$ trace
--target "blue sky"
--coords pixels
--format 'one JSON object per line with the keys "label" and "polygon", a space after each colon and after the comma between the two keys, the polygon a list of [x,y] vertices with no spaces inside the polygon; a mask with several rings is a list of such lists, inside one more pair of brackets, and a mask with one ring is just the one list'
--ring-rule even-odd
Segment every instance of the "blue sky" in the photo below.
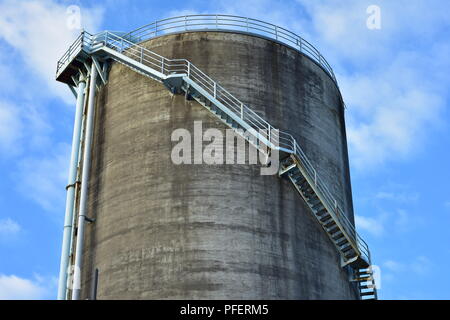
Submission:
{"label": "blue sky", "polygon": [[[80,7],[82,26],[90,32],[106,29],[127,31],[156,20],[177,15],[199,13],[227,13],[261,19],[287,28],[303,36],[318,48],[335,70],[347,107],[346,116],[353,190],[357,227],[370,246],[374,261],[382,270],[380,297],[384,299],[449,299],[450,278],[445,267],[450,263],[449,233],[450,217],[450,194],[448,186],[450,179],[450,104],[449,100],[450,68],[450,4],[446,1],[382,1],[378,0],[316,1],[299,0],[283,1],[256,0],[244,1],[133,1],[111,0],[88,1],[26,0],[16,1],[0,0],[0,298],[55,299],[63,220],[66,181],[74,112],[74,98],[65,86],[54,81],[56,61],[80,31],[67,28],[67,8],[72,4]],[[369,30],[366,26],[368,5],[378,5],[381,10],[381,30]]]}

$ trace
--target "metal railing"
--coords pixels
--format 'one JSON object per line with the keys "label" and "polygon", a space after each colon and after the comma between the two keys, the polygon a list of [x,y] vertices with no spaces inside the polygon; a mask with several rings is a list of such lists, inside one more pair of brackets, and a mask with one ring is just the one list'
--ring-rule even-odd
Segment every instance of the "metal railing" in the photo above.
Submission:
{"label": "metal railing", "polygon": [[204,14],[200,15],[188,15],[175,17],[159,20],[141,27],[123,35],[122,37],[133,42],[141,42],[155,37],[172,33],[191,31],[215,31],[233,31],[244,32],[266,37],[280,42],[289,46],[297,50],[310,58],[320,65],[331,77],[337,86],[337,81],[333,71],[330,65],[319,51],[310,43],[298,35],[284,28],[260,20],[244,17],[231,15],[209,14]]}
{"label": "metal railing", "polygon": [[90,39],[85,37],[85,32],[82,32],[76,39],[69,48],[59,60],[57,63],[57,69],[56,74],[58,75],[60,72],[62,70],[79,54],[83,47],[84,46],[90,44]]}
{"label": "metal railing", "polygon": [[359,249],[359,253],[370,266],[371,260],[370,253],[368,245],[356,231],[355,227],[350,221],[342,208],[327,187],[308,158],[294,138],[293,139],[293,143],[295,144],[294,153],[300,161],[300,162],[313,186],[314,186],[320,198],[324,201],[328,212],[337,220],[344,230],[343,230],[349,238],[355,248]]}
{"label": "metal railing", "polygon": [[295,154],[303,167],[307,177],[311,181],[328,208],[335,208],[331,213],[343,228],[346,234],[359,251],[358,253],[370,264],[370,254],[367,244],[357,233],[354,226],[348,219],[345,213],[325,184],[308,158],[292,135],[286,132],[277,130],[264,119],[198,68],[186,59],[168,59],[135,43],[108,31],[104,31],[95,35],[84,32],[74,42],[58,63],[58,73],[70,62],[74,52],[83,49],[90,53],[105,47],[109,48],[159,73],[164,77],[181,76],[188,78],[212,97],[223,105],[232,113],[250,126],[258,134],[262,132],[268,133],[269,144],[276,140],[276,143],[268,146],[290,153]]}

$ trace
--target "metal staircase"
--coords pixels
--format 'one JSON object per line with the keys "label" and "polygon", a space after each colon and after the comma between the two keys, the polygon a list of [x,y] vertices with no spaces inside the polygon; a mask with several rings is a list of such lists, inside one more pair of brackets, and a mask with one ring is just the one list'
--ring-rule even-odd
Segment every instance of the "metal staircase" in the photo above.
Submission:
{"label": "metal staircase", "polygon": [[[286,132],[277,130],[238,99],[186,59],[168,59],[149,50],[112,32],[106,31],[95,35],[84,32],[77,39],[58,63],[56,77],[58,81],[70,84],[80,69],[90,61],[98,65],[111,59],[123,64],[137,72],[162,83],[174,94],[185,94],[187,98],[194,99],[261,151],[276,150],[282,155],[279,176],[288,178],[297,190],[340,254],[342,267],[351,266],[354,276],[351,281],[356,282],[362,299],[378,299],[371,266],[370,253],[367,245],[357,233],[342,208],[331,194],[302,150],[293,136]],[[100,73],[102,81],[106,82],[106,71],[103,67],[104,74]]]}

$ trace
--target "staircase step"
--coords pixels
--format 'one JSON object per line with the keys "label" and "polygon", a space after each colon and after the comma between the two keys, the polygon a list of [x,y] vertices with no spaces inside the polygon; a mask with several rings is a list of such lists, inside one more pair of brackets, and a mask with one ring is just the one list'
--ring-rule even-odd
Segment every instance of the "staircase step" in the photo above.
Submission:
{"label": "staircase step", "polygon": [[[303,188],[307,188],[309,185],[309,184],[306,179],[303,179],[303,180],[300,186]],[[301,172],[300,173],[301,175]]]}
{"label": "staircase step", "polygon": [[338,246],[342,246],[343,244],[348,243],[348,239],[344,237],[342,237],[337,240],[335,240],[335,244]]}
{"label": "staircase step", "polygon": [[345,244],[346,245],[340,247],[340,249],[342,252],[346,252],[354,248],[349,244],[351,243],[349,243]]}
{"label": "staircase step", "polygon": [[333,239],[337,239],[343,236],[345,236],[341,229],[338,226],[337,228],[333,227],[333,228],[329,230],[329,232],[331,235]]}
{"label": "staircase step", "polygon": [[369,289],[374,289],[375,286],[373,285],[360,285],[359,288],[360,290]]}
{"label": "staircase step", "polygon": [[305,181],[302,185],[302,187],[306,192],[310,193],[314,192],[311,186],[310,186],[308,181],[306,179]]}
{"label": "staircase step", "polygon": [[326,221],[323,224],[323,225],[325,228],[329,228],[335,225],[336,224],[334,220],[335,219],[330,219]]}
{"label": "staircase step", "polygon": [[298,180],[299,178],[303,178],[303,182],[304,180],[303,176],[300,171],[298,171],[296,172],[291,174],[291,176],[294,180]]}
{"label": "staircase step", "polygon": [[338,226],[336,223],[335,225],[329,228],[326,228],[326,230],[329,234],[333,234],[339,231],[340,231]]}
{"label": "staircase step", "polygon": [[353,249],[352,247],[351,249],[344,253],[345,258],[348,259],[354,258],[357,254],[356,253]]}
{"label": "staircase step", "polygon": [[309,198],[308,202],[312,207],[317,206],[317,205],[322,203],[319,198],[315,195],[313,197]]}
{"label": "staircase step", "polygon": [[296,185],[297,184],[301,189],[301,183],[302,185],[305,181],[304,177],[302,175],[298,175],[300,176],[297,176],[297,178],[293,178],[293,179]]}
{"label": "staircase step", "polygon": [[[296,170],[296,166],[295,164],[291,162],[290,163],[287,161],[283,161],[285,162],[281,164],[281,169],[280,171],[281,175],[292,172]],[[288,177],[293,179],[292,176],[288,175],[290,176]],[[295,179],[293,182],[296,183]]]}
{"label": "staircase step", "polygon": [[357,273],[355,274],[359,277],[372,276],[372,273]]}
{"label": "staircase step", "polygon": [[320,201],[319,203],[315,203],[317,204],[311,206],[311,208],[312,208],[314,212],[316,212],[324,208],[324,206]]}
{"label": "staircase step", "polygon": [[372,270],[369,268],[361,268],[357,270],[357,273],[372,273]]}
{"label": "staircase step", "polygon": [[314,196],[314,191],[313,191],[310,189],[306,190],[308,189],[303,189],[303,188],[301,189],[303,194],[306,198],[310,198]]}
{"label": "staircase step", "polygon": [[354,279],[353,280],[353,281],[362,282],[371,282],[373,281],[373,277],[371,276],[367,277],[358,277]]}
{"label": "staircase step", "polygon": [[374,296],[374,292],[370,291],[366,292],[360,292],[360,295],[363,296]]}

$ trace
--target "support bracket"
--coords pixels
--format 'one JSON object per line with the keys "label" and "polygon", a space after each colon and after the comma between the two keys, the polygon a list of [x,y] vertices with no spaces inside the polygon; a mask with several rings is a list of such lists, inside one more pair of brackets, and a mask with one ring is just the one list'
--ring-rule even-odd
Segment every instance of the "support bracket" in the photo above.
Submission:
{"label": "support bracket", "polygon": [[94,218],[90,218],[86,216],[84,216],[84,219],[89,223],[93,223],[97,220]]}
{"label": "support bracket", "polygon": [[81,181],[76,181],[72,184],[70,184],[66,186],[66,190],[72,187],[76,187],[77,185],[81,185]]}
{"label": "support bracket", "polygon": [[92,60],[102,81],[105,86],[107,82],[106,79],[104,69],[100,66],[100,62],[98,60],[95,56],[92,56]]}

